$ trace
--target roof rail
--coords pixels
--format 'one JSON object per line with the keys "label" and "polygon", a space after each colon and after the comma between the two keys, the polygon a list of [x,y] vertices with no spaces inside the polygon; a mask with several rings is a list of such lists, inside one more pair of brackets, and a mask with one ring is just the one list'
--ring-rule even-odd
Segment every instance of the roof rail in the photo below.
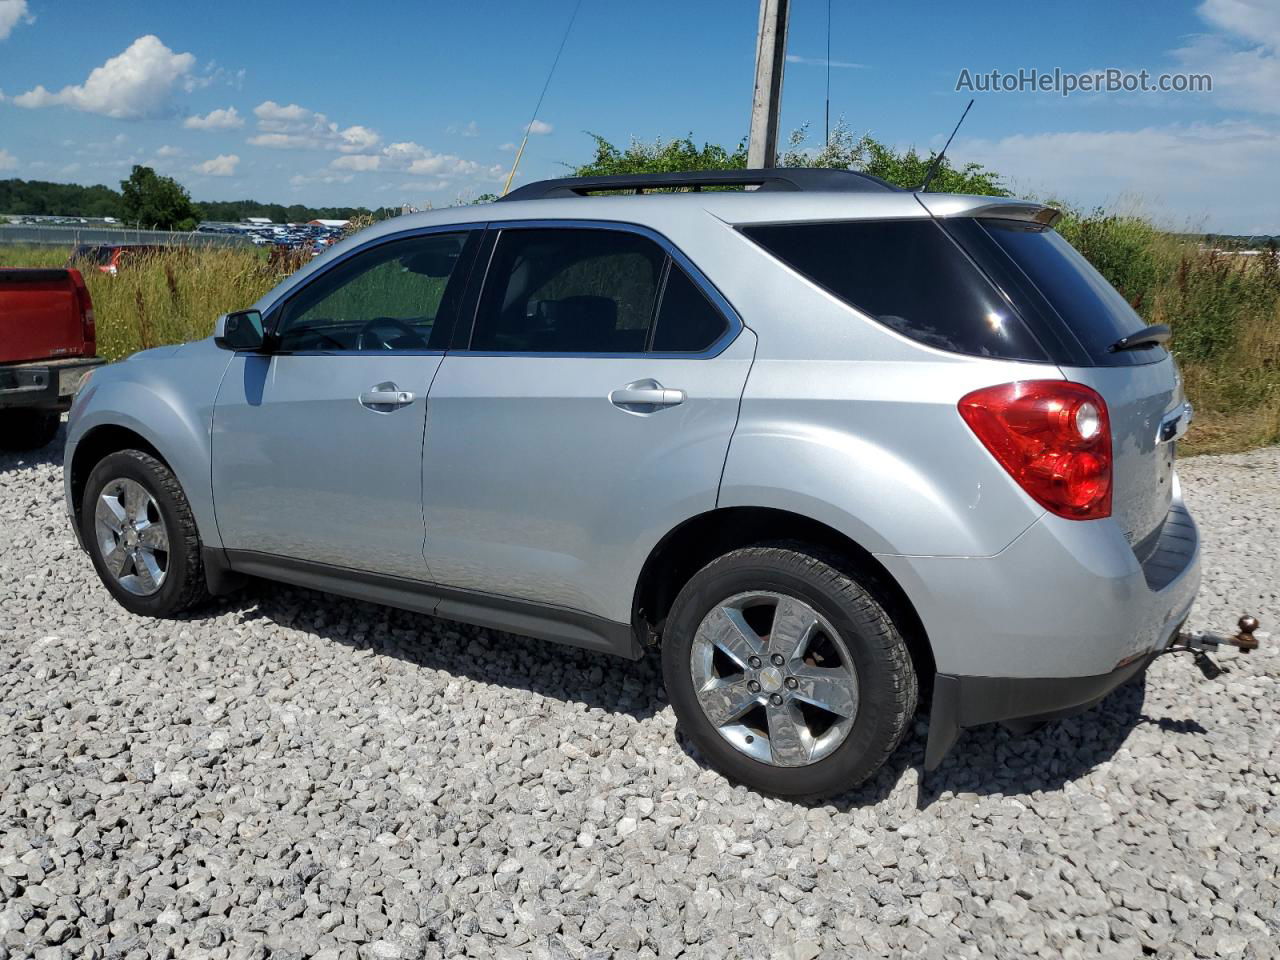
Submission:
{"label": "roof rail", "polygon": [[840,192],[875,192],[896,191],[900,189],[875,176],[846,170],[814,168],[771,168],[765,169],[715,170],[614,175],[543,180],[524,185],[502,197],[503,201],[580,197],[603,192],[629,192],[642,194],[649,190],[684,188],[697,192],[708,187],[754,186],[763,191]]}

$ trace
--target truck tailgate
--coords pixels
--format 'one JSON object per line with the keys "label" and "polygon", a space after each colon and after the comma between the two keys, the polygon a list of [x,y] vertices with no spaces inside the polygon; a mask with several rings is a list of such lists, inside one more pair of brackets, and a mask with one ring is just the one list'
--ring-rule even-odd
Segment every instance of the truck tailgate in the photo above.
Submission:
{"label": "truck tailgate", "polygon": [[18,363],[49,358],[90,355],[94,352],[94,344],[86,341],[78,286],[84,281],[67,269],[0,269],[0,363]]}

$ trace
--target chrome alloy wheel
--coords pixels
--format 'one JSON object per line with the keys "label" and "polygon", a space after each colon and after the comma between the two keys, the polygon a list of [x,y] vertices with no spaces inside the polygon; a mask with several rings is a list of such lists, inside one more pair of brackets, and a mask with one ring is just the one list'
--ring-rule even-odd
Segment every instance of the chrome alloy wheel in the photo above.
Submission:
{"label": "chrome alloy wheel", "polygon": [[137,596],[151,596],[160,590],[167,574],[170,556],[168,534],[155,499],[141,484],[129,477],[110,480],[102,489],[95,508],[95,532],[104,566],[121,587]]}
{"label": "chrome alloy wheel", "polygon": [[771,592],[747,592],[730,597],[713,608],[698,626],[691,649],[690,664],[694,690],[703,712],[722,737],[741,752],[760,762],[783,767],[805,766],[826,757],[845,740],[859,707],[857,674],[846,645],[827,620],[809,604],[794,597]]}

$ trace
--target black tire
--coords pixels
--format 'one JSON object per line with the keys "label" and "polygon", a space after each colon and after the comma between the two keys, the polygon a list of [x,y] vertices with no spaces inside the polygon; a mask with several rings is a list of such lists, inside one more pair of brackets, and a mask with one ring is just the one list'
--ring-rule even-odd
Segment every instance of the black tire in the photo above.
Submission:
{"label": "black tire", "polygon": [[[83,539],[99,577],[118,602],[132,613],[154,617],[170,617],[207,602],[210,598],[206,584],[201,541],[186,497],[174,474],[163,462],[145,452],[129,449],[110,454],[97,463],[87,479],[81,506],[80,521]],[[107,484],[119,478],[132,479],[141,485],[154,499],[168,534],[167,572],[158,592],[146,596],[132,593],[122,587],[105,565],[95,529],[95,512],[99,495]]]}
{"label": "black tire", "polygon": [[[873,592],[871,579],[859,574],[842,558],[798,543],[777,543],[738,549],[716,559],[692,577],[680,593],[671,609],[662,638],[663,677],[681,729],[715,769],[733,780],[762,792],[792,799],[819,799],[849,790],[873,775],[901,742],[917,706],[918,680],[904,639]],[[793,596],[812,606],[840,635],[857,671],[858,707],[845,739],[828,755],[805,766],[781,767],[746,756],[721,736],[698,702],[689,663],[697,628],[711,609],[733,595],[753,591],[767,591]]]}
{"label": "black tire", "polygon": [[56,411],[16,409],[0,411],[0,448],[16,451],[24,451],[40,449],[52,442],[60,426],[61,414]]}

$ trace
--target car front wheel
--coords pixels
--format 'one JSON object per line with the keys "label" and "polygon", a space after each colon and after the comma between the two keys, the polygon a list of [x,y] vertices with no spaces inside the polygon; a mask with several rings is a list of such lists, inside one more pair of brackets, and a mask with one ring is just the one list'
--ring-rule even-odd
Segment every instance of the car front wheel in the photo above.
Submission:
{"label": "car front wheel", "polygon": [[133,613],[156,617],[169,617],[208,600],[198,532],[187,500],[174,474],[164,463],[144,451],[126,450],[109,454],[94,467],[87,480],[80,512],[81,531],[97,573],[117,601]]}
{"label": "car front wheel", "polygon": [[797,799],[819,798],[851,789],[877,770],[901,741],[917,704],[917,680],[904,639],[870,588],[870,581],[853,571],[841,558],[797,544],[776,544],[734,550],[707,565],[686,584],[673,605],[662,640],[664,681],[681,727],[711,765],[732,779],[764,792]]}

